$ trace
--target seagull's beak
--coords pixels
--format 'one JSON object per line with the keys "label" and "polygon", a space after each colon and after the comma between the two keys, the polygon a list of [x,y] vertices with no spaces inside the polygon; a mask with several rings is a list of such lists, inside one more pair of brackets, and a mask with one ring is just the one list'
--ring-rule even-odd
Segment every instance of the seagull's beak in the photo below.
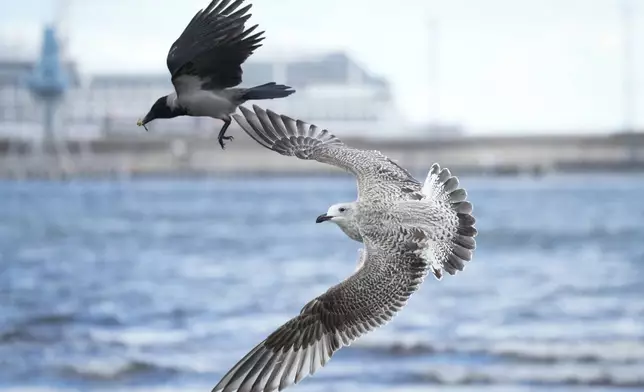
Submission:
{"label": "seagull's beak", "polygon": [[318,216],[316,220],[316,223],[321,223],[325,221],[331,220],[333,217],[326,214],[321,214],[323,215]]}

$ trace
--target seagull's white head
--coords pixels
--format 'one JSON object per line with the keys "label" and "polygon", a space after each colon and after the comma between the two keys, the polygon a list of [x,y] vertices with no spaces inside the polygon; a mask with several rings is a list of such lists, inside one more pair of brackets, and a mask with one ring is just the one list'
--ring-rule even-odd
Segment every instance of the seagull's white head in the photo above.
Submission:
{"label": "seagull's white head", "polygon": [[360,234],[355,219],[355,215],[357,211],[357,202],[351,202],[349,203],[341,203],[333,205],[328,209],[327,213],[317,216],[316,223],[321,223],[327,221],[335,223],[352,239],[359,240]]}
{"label": "seagull's white head", "polygon": [[316,219],[316,223],[321,223],[326,221],[330,221],[339,225],[348,220],[351,219],[355,211],[355,203],[340,203],[331,206],[326,213],[321,215]]}

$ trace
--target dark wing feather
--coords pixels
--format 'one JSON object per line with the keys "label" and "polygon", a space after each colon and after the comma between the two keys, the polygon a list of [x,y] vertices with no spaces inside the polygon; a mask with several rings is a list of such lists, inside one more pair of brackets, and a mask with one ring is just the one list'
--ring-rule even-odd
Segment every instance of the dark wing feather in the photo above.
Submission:
{"label": "dark wing feather", "polygon": [[359,199],[365,201],[381,199],[383,194],[403,200],[418,200],[424,197],[421,191],[422,185],[406,170],[378,151],[373,150],[369,151],[352,148],[347,146],[334,135],[311,124],[272,112],[253,105],[254,112],[242,106],[240,110],[243,116],[236,114],[232,116],[245,132],[261,145],[282,155],[293,156],[306,160],[315,160],[341,168],[348,171],[357,177]]}
{"label": "dark wing feather", "polygon": [[368,251],[363,251],[361,257],[364,264],[350,277],[307,304],[298,316],[288,321],[252,350],[230,370],[214,388],[212,392],[280,391],[314,373],[326,364],[335,352],[364,334],[388,322],[404,305],[423,280],[427,270],[427,263],[410,252],[403,255],[389,256],[375,250],[365,241]]}
{"label": "dark wing feather", "polygon": [[261,44],[263,31],[251,35],[256,30],[257,24],[245,30],[245,22],[252,16],[246,13],[251,9],[251,4],[239,9],[244,0],[213,0],[208,7],[196,13],[193,18],[179,37],[170,48],[167,58],[167,65],[174,83],[177,78],[184,75],[197,76],[204,84],[203,89],[221,89],[238,85],[242,80],[242,71],[241,66],[246,60]]}

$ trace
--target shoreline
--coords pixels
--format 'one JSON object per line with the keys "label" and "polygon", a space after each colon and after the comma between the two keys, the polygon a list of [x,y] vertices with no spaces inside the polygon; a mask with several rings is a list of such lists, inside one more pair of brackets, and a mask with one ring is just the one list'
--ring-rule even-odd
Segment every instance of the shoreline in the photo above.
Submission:
{"label": "shoreline", "polygon": [[[240,133],[222,152],[215,138],[206,137],[163,135],[111,136],[96,140],[60,142],[40,147],[16,140],[0,140],[0,179],[50,178],[111,178],[223,176],[326,176],[342,174],[340,169],[313,161],[306,161],[281,155],[259,146],[244,133]],[[518,137],[469,137],[431,140],[347,139],[345,143],[356,148],[380,151],[413,173],[423,173],[435,162],[461,175],[494,176],[522,176],[537,177],[550,174],[615,173],[644,173],[644,133],[626,135],[570,135]]]}

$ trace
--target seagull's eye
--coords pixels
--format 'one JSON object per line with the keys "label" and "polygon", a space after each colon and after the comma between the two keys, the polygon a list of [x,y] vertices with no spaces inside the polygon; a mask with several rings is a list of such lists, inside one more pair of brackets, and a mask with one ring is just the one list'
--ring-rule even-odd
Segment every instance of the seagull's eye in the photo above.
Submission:
{"label": "seagull's eye", "polygon": [[346,208],[342,207],[343,208],[339,208],[339,212],[345,212],[346,210]]}

